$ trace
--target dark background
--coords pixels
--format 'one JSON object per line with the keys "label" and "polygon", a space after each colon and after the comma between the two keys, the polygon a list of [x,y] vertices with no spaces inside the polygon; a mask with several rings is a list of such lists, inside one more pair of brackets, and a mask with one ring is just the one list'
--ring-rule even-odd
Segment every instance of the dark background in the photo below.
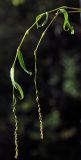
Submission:
{"label": "dark background", "polygon": [[[44,139],[42,142],[40,139],[39,126],[37,107],[35,100],[34,77],[34,59],[33,52],[35,48],[43,29],[36,30],[36,28],[31,32],[26,40],[23,45],[22,50],[27,68],[33,72],[33,76],[29,77],[23,72],[18,63],[17,62],[15,76],[16,80],[20,83],[25,93],[25,97],[23,101],[17,103],[16,107],[17,111],[18,120],[19,124],[18,136],[19,140],[19,160],[71,160],[80,160],[80,117],[81,95],[81,33],[80,14],[78,13],[69,15],[70,21],[75,27],[75,35],[70,35],[70,33],[62,30],[63,17],[61,15],[54,24],[52,24],[42,43],[38,52],[37,62],[38,70],[37,81],[39,92],[40,101],[43,118],[44,130]],[[55,8],[64,5],[75,7],[80,7],[78,0],[39,0],[0,0],[0,160],[13,160],[15,152],[14,139],[14,121],[12,109],[12,88],[9,73],[15,56],[16,50],[26,29],[30,27],[33,22],[38,14]]]}

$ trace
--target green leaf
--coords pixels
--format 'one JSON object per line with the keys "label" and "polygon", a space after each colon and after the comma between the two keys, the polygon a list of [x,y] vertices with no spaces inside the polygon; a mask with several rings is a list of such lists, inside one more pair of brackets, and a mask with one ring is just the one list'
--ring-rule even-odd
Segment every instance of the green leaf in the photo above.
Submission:
{"label": "green leaf", "polygon": [[20,50],[18,50],[18,59],[21,67],[25,72],[31,76],[32,74],[32,72],[31,72],[26,69],[24,61],[23,56]]}
{"label": "green leaf", "polygon": [[17,89],[19,91],[20,95],[19,99],[22,100],[24,98],[24,94],[22,89],[20,85],[15,81],[15,89]]}
{"label": "green leaf", "polygon": [[[10,76],[13,88],[14,88],[18,91],[20,95],[19,99],[21,99],[21,101],[24,97],[24,94],[22,89],[20,85],[14,80],[14,67],[12,67],[10,71]],[[13,92],[13,97],[16,99],[14,95],[14,94]]]}
{"label": "green leaf", "polygon": [[69,19],[68,16],[68,12],[64,9],[60,9],[60,12],[63,13],[64,17],[64,21],[63,28],[66,32],[67,31],[71,30],[71,34],[74,34],[74,27],[70,25]]}
{"label": "green leaf", "polygon": [[14,74],[14,67],[12,67],[10,71],[10,76],[12,84],[12,85],[15,89],[15,85]]}
{"label": "green leaf", "polygon": [[[46,12],[46,13],[38,15],[36,18],[37,29],[42,27],[47,23],[48,19],[48,12]],[[43,18],[43,16],[45,16],[45,20],[41,23],[43,24],[40,24],[38,23],[41,18]]]}
{"label": "green leaf", "polygon": [[68,17],[68,14],[66,10],[64,9],[60,9],[60,12],[64,14],[64,21],[63,28],[66,32],[67,31],[70,29],[70,25]]}
{"label": "green leaf", "polygon": [[42,14],[38,15],[36,18],[36,22],[37,22],[42,18]]}

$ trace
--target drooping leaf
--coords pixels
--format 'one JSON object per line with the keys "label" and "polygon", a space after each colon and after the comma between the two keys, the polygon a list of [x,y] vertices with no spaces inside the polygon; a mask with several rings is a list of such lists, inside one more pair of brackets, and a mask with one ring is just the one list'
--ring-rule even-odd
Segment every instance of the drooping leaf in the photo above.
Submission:
{"label": "drooping leaf", "polygon": [[17,89],[19,91],[20,95],[19,99],[21,99],[21,101],[24,97],[24,94],[22,89],[20,85],[15,81],[15,89]]}
{"label": "drooping leaf", "polygon": [[[48,19],[48,12],[44,13],[46,14],[41,14],[36,17],[36,19],[37,29],[42,27],[47,23]],[[41,23],[43,24],[39,24],[39,20],[44,17],[45,15],[45,18],[43,22]]]}
{"label": "drooping leaf", "polygon": [[63,28],[66,32],[67,31],[70,29],[70,25],[68,17],[68,14],[66,10],[64,9],[60,9],[60,12],[64,14],[64,21]]}
{"label": "drooping leaf", "polygon": [[16,87],[15,86],[14,79],[14,67],[12,67],[10,71],[10,79],[11,77],[12,86]]}
{"label": "drooping leaf", "polygon": [[69,19],[68,16],[68,12],[64,9],[60,9],[60,12],[63,13],[64,17],[64,21],[63,28],[65,31],[69,31],[70,29],[72,35],[73,33],[74,35],[74,27],[70,25]]}
{"label": "drooping leaf", "polygon": [[18,59],[21,67],[25,72],[31,76],[32,74],[32,72],[31,72],[26,69],[24,61],[23,56],[20,50],[18,50]]}
{"label": "drooping leaf", "polygon": [[[22,89],[20,85],[15,81],[14,76],[14,67],[12,67],[10,71],[10,76],[13,88],[15,88],[19,93],[20,94],[19,99],[21,99],[21,101],[24,97],[24,94]],[[14,93],[13,96],[15,99]]]}

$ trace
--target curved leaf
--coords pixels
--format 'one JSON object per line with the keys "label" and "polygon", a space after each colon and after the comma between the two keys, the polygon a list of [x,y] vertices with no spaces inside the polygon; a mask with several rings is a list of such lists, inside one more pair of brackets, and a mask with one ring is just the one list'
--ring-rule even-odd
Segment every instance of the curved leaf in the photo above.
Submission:
{"label": "curved leaf", "polygon": [[63,13],[64,17],[64,21],[63,28],[65,31],[71,30],[71,34],[74,34],[74,27],[70,25],[69,19],[68,16],[68,12],[64,9],[60,9],[60,12]]}
{"label": "curved leaf", "polygon": [[24,98],[24,94],[22,89],[20,85],[15,81],[15,89],[17,89],[19,91],[20,95],[19,99],[22,100]]}
{"label": "curved leaf", "polygon": [[66,32],[67,31],[70,29],[70,25],[68,17],[68,14],[66,10],[64,9],[60,9],[60,12],[64,14],[64,21],[63,28]]}
{"label": "curved leaf", "polygon": [[21,67],[25,72],[31,76],[32,74],[32,72],[31,72],[26,69],[24,61],[23,56],[20,50],[18,50],[18,59]]}
{"label": "curved leaf", "polygon": [[[18,91],[20,95],[19,99],[21,99],[21,101],[24,97],[24,94],[22,89],[20,85],[14,80],[14,67],[12,67],[10,71],[10,76],[13,88],[14,88]],[[13,97],[15,97],[14,94],[13,92]]]}
{"label": "curved leaf", "polygon": [[11,77],[12,86],[16,87],[15,86],[14,79],[14,67],[12,67],[10,71],[10,79]]}
{"label": "curved leaf", "polygon": [[[36,18],[37,29],[42,27],[47,23],[48,19],[48,12],[46,12],[46,13],[38,15]],[[39,24],[39,20],[44,16],[45,16],[45,20],[41,23],[43,24]]]}

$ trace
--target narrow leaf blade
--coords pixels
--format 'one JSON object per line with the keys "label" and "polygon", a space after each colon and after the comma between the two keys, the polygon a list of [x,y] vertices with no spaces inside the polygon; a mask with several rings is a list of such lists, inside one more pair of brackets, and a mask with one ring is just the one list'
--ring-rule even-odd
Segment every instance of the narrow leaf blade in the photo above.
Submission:
{"label": "narrow leaf blade", "polygon": [[24,98],[24,94],[22,89],[20,85],[15,81],[15,89],[17,89],[18,90],[20,95],[19,99],[22,100]]}
{"label": "narrow leaf blade", "polygon": [[66,32],[67,31],[70,29],[70,25],[68,17],[68,14],[66,10],[64,9],[60,9],[60,12],[63,13],[64,17],[64,21],[63,28]]}
{"label": "narrow leaf blade", "polygon": [[31,76],[32,74],[32,72],[31,72],[26,69],[24,61],[23,56],[20,50],[18,50],[18,59],[21,67],[25,72]]}
{"label": "narrow leaf blade", "polygon": [[[47,12],[44,14],[38,15],[36,18],[37,29],[42,27],[47,23],[48,19],[48,12]],[[39,20],[44,16],[45,16],[45,20],[41,23],[43,24],[39,24]]]}
{"label": "narrow leaf blade", "polygon": [[14,74],[14,67],[12,67],[10,71],[10,76],[13,88],[14,87],[15,87]]}
{"label": "narrow leaf blade", "polygon": [[64,17],[64,20],[63,29],[66,31],[70,30],[72,35],[73,33],[74,35],[74,27],[70,25],[69,19],[68,16],[68,12],[64,9],[60,9],[60,12],[63,13]]}
{"label": "narrow leaf blade", "polygon": [[[13,88],[14,88],[18,91],[20,95],[19,99],[22,100],[24,98],[24,94],[22,89],[20,85],[15,81],[14,76],[14,67],[12,67],[10,71],[10,76]],[[13,96],[15,97],[14,93]]]}

